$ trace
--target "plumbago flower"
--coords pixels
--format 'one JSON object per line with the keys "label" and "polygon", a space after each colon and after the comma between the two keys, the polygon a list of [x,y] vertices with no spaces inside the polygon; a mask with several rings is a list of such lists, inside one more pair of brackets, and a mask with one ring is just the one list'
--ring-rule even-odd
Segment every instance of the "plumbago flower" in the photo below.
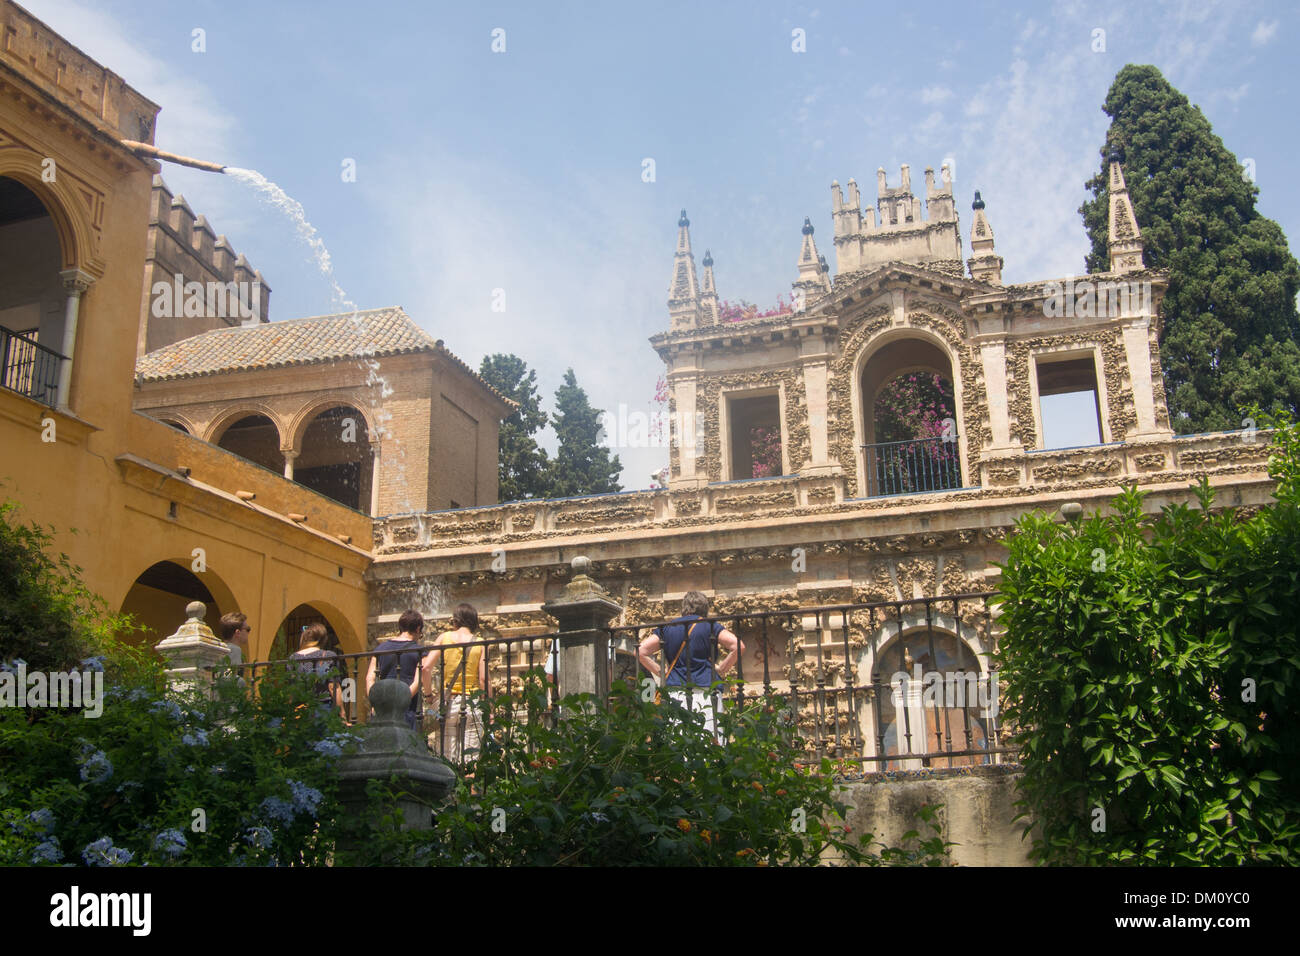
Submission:
{"label": "plumbago flower", "polygon": [[31,856],[31,862],[35,865],[60,863],[63,858],[62,850],[57,840],[47,838],[35,847]]}
{"label": "plumbago flower", "polygon": [[53,832],[55,822],[55,818],[53,812],[47,808],[41,808],[31,812],[28,816],[28,820],[33,824],[41,829],[42,832],[47,833]]}
{"label": "plumbago flower", "polygon": [[82,670],[96,672],[103,672],[105,657],[101,655],[95,655],[79,661]]}
{"label": "plumbago flower", "polygon": [[256,826],[248,830],[245,835],[245,840],[256,849],[264,849],[270,847],[273,839],[271,831],[267,828],[262,826]]}
{"label": "plumbago flower", "polygon": [[187,846],[186,838],[180,830],[174,829],[165,829],[156,835],[153,842],[154,849],[172,858],[176,858],[180,856]]}
{"label": "plumbago flower", "polygon": [[158,713],[164,713],[179,723],[184,719],[184,715],[181,709],[174,701],[164,700],[158,700],[150,708],[151,712]]}
{"label": "plumbago flower", "polygon": [[92,783],[102,783],[111,778],[114,772],[112,764],[106,754],[100,750],[95,750],[86,758],[81,765],[80,775],[82,780]]}
{"label": "plumbago flower", "polygon": [[104,837],[87,845],[83,850],[82,855],[83,859],[88,866],[112,866],[123,865],[132,861],[133,854],[126,849],[114,847],[110,837]]}
{"label": "plumbago flower", "polygon": [[296,816],[294,806],[281,798],[272,796],[264,799],[261,805],[261,811],[264,816],[275,822],[285,825],[290,825]]}
{"label": "plumbago flower", "polygon": [[293,806],[296,811],[315,816],[323,795],[320,791],[294,780],[287,780],[293,796]]}
{"label": "plumbago flower", "polygon": [[181,741],[183,745],[202,747],[208,745],[208,733],[201,729],[195,729],[193,733],[188,733],[182,736]]}

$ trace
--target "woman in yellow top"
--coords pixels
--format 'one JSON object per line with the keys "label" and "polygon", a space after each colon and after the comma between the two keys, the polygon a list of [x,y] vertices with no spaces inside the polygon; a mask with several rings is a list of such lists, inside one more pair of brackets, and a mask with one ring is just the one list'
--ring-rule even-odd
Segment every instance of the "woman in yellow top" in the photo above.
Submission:
{"label": "woman in yellow top", "polygon": [[[455,646],[477,641],[478,617],[476,609],[468,603],[460,603],[453,612],[450,630],[440,635],[423,661],[424,689],[427,706],[430,702],[442,713],[441,754],[449,760],[458,763],[477,751],[481,737],[481,717],[470,696],[486,686],[486,661],[483,644],[477,644],[467,649]],[[437,679],[440,691],[434,695],[433,684]]]}

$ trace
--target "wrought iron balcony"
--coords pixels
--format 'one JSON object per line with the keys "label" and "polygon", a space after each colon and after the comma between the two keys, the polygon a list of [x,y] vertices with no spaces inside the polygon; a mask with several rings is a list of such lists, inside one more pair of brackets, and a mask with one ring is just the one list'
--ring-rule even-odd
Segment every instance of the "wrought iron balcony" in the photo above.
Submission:
{"label": "wrought iron balcony", "polygon": [[961,464],[956,436],[950,440],[939,438],[918,439],[865,445],[866,479],[866,497],[871,497],[943,491],[962,487]]}
{"label": "wrought iron balcony", "polygon": [[61,364],[65,359],[62,355],[39,344],[31,338],[0,327],[0,357],[3,361],[0,385],[51,407],[56,407]]}

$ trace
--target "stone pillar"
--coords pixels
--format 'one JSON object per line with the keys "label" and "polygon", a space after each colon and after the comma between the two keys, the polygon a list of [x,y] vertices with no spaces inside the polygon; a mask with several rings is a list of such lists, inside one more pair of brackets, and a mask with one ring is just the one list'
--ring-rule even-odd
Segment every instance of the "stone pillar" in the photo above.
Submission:
{"label": "stone pillar", "polygon": [[1135,431],[1127,435],[1111,434],[1111,441],[1122,441],[1128,438],[1169,438],[1172,433],[1168,430],[1158,428],[1156,421],[1153,374],[1150,351],[1149,318],[1145,317],[1127,320],[1123,323],[1122,330],[1126,358],[1131,385],[1136,422]]}
{"label": "stone pillar", "polygon": [[166,660],[168,683],[174,689],[207,689],[211,687],[213,667],[230,662],[230,647],[213,633],[204,620],[206,605],[196,601],[186,605],[187,619],[176,632],[156,645],[155,650]]}
{"label": "stone pillar", "polygon": [[610,692],[612,679],[609,649],[610,634],[602,629],[623,609],[603,587],[588,576],[591,563],[586,556],[577,556],[570,562],[574,575],[559,599],[543,605],[542,610],[558,621],[559,645],[558,691],[560,698],[577,693],[593,694],[600,700],[606,699]]}
{"label": "stone pillar", "polygon": [[683,488],[696,489],[708,483],[707,475],[697,474],[697,461],[704,451],[702,444],[706,428],[717,428],[717,423],[704,423],[703,429],[698,416],[697,401],[697,380],[694,376],[678,378],[673,385],[676,420],[675,427],[678,452],[678,474],[669,476],[669,487],[673,489]]}
{"label": "stone pillar", "polygon": [[432,828],[432,809],[443,801],[454,785],[455,774],[450,767],[430,754],[427,743],[406,724],[405,715],[410,699],[409,686],[399,680],[390,678],[376,682],[369,693],[369,702],[376,715],[369,722],[352,730],[362,738],[358,752],[344,756],[339,763],[340,799],[348,814],[359,817],[368,810],[366,786],[369,780],[387,781],[396,776],[395,788],[400,795],[397,806],[403,817],[403,830],[427,830]]}
{"label": "stone pillar", "polygon": [[284,477],[289,480],[294,480],[294,464],[298,454],[295,450],[282,448],[281,451],[285,461],[284,470]]}
{"label": "stone pillar", "polygon": [[[1018,451],[1022,450],[1018,443],[1014,447],[1010,439],[1005,344],[1002,340],[983,343],[980,349],[992,440],[990,451],[1001,451],[1013,448]],[[971,441],[967,444],[977,456],[981,451],[974,442],[975,436],[967,436]]]}
{"label": "stone pillar", "polygon": [[71,376],[77,335],[80,298],[95,280],[92,276],[76,268],[60,271],[60,275],[67,297],[62,346],[63,361],[60,370],[57,399],[60,410],[70,411]]}
{"label": "stone pillar", "polygon": [[381,449],[381,440],[373,437],[369,442],[372,456],[372,466],[370,502],[370,516],[375,517],[379,516],[380,487]]}

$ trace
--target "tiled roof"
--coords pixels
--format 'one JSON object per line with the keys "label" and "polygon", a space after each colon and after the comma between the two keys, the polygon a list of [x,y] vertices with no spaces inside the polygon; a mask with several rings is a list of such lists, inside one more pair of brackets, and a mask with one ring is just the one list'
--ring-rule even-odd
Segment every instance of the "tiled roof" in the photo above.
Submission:
{"label": "tiled roof", "polygon": [[508,405],[509,401],[478,376],[474,370],[417,326],[401,308],[397,307],[217,329],[194,336],[144,355],[137,361],[136,374],[144,381],[160,381],[358,358],[420,352],[441,353]]}

